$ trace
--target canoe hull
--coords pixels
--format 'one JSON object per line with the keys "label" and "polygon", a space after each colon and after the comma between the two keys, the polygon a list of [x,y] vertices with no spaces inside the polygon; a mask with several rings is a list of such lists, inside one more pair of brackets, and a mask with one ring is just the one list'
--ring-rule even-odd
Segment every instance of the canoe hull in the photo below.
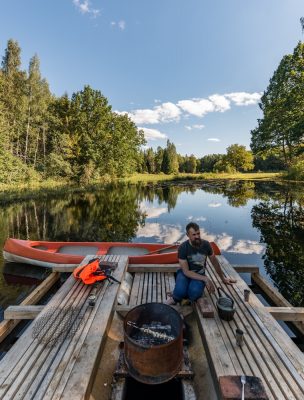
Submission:
{"label": "canoe hull", "polygon": [[4,259],[8,262],[15,262],[41,266],[49,268],[59,264],[69,267],[73,267],[79,265],[85,256],[89,254],[95,255],[120,254],[125,254],[129,255],[129,262],[132,264],[170,264],[178,262],[177,253],[178,245],[142,243],[110,242],[51,242],[22,240],[10,238],[6,240],[3,251]]}
{"label": "canoe hull", "polygon": [[[3,251],[4,259],[8,262],[22,263],[51,268],[57,265],[68,267],[73,267],[78,266],[86,255],[98,256],[103,255],[129,255],[129,264],[171,264],[179,262],[177,253],[178,245],[176,244],[171,245],[155,243],[138,243],[116,242],[57,242],[37,241],[23,240],[10,238],[6,240]],[[222,254],[215,243],[211,242],[215,255]]]}

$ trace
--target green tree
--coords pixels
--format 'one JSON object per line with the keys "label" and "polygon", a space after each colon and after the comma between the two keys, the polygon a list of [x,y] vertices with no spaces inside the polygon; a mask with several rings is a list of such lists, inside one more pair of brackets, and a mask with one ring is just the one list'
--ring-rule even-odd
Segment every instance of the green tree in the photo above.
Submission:
{"label": "green tree", "polygon": [[253,156],[251,152],[246,150],[246,147],[242,145],[234,144],[230,145],[227,149],[227,156],[226,154],[227,162],[237,171],[245,171],[252,170],[254,167],[253,160]]}
{"label": "green tree", "polygon": [[51,96],[48,84],[45,79],[42,79],[40,71],[40,62],[38,56],[36,55],[30,59],[28,77],[26,84],[27,107],[26,120],[26,125],[24,143],[24,149],[23,156],[26,163],[36,166],[38,160],[40,164],[44,164],[46,155],[45,149],[46,143],[47,121],[47,112]]}
{"label": "green tree", "polygon": [[5,142],[9,151],[16,156],[22,157],[21,144],[21,138],[24,127],[24,123],[26,108],[25,88],[26,78],[26,73],[20,70],[21,62],[20,53],[21,55],[21,50],[16,40],[9,39],[5,50],[5,54],[2,61],[0,89],[0,102],[5,122]]}
{"label": "green tree", "polygon": [[214,166],[218,161],[222,159],[223,155],[221,154],[211,154],[209,155],[203,156],[200,160],[200,164],[199,171],[202,172],[211,172],[214,170]]}
{"label": "green tree", "polygon": [[162,165],[163,161],[164,151],[160,146],[158,146],[155,155],[155,171],[156,173],[160,173],[162,170]]}
{"label": "green tree", "polygon": [[252,131],[251,148],[254,154],[259,155],[266,155],[274,151],[279,152],[284,159],[286,165],[290,164],[293,158],[303,151],[304,131],[304,76],[303,72],[304,66],[304,44],[299,42],[292,55],[285,55],[271,79],[268,87],[262,96],[260,106],[263,112],[263,118],[258,121],[258,127]]}
{"label": "green tree", "polygon": [[166,148],[164,150],[163,160],[162,167],[162,171],[166,174],[173,174],[178,173],[179,166],[178,163],[178,156],[177,154],[175,145],[168,140]]}

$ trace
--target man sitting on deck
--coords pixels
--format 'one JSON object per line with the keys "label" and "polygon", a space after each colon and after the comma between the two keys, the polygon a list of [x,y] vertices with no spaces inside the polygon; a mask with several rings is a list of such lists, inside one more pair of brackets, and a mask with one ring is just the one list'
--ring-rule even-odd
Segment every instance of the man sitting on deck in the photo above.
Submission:
{"label": "man sitting on deck", "polygon": [[173,305],[179,302],[183,299],[189,299],[190,301],[194,301],[201,297],[206,286],[210,293],[214,293],[215,289],[213,283],[205,274],[207,256],[209,257],[211,262],[222,281],[226,284],[231,284],[236,282],[236,280],[225,277],[223,273],[220,265],[214,254],[211,244],[206,240],[201,239],[199,225],[191,221],[186,227],[186,233],[189,239],[179,246],[178,253],[180,268],[177,272],[175,288],[174,288],[172,296],[167,299],[166,304]]}

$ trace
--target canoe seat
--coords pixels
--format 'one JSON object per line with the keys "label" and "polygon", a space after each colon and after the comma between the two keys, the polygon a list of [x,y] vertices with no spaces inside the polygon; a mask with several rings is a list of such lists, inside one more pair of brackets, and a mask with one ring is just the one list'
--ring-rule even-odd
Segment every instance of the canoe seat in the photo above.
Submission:
{"label": "canoe seat", "polygon": [[110,247],[107,253],[109,255],[141,255],[148,254],[149,251],[146,248],[129,246],[112,246],[114,247]]}
{"label": "canoe seat", "polygon": [[80,246],[82,245],[77,246],[73,246],[65,245],[67,246],[62,246],[58,249],[57,253],[65,254],[80,255],[97,254],[98,250],[99,250],[98,247],[92,246]]}

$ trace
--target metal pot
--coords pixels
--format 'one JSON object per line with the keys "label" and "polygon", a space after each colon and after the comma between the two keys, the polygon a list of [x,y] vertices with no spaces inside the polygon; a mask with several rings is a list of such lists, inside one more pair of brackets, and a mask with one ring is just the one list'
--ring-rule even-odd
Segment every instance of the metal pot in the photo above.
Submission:
{"label": "metal pot", "polygon": [[[129,374],[135,379],[140,382],[148,384],[160,384],[168,381],[174,377],[180,369],[183,358],[183,339],[182,335],[183,327],[183,322],[178,312],[171,307],[161,303],[148,303],[137,306],[129,311],[124,320],[124,355]],[[160,337],[156,337],[158,333],[160,333]],[[156,328],[160,326],[164,328]]]}
{"label": "metal pot", "polygon": [[[235,310],[234,301],[222,288],[218,287],[218,291],[219,297],[217,301],[217,305],[218,313],[221,319],[228,321],[232,320],[234,316]],[[225,296],[221,296],[220,290],[221,291],[225,294]]]}

